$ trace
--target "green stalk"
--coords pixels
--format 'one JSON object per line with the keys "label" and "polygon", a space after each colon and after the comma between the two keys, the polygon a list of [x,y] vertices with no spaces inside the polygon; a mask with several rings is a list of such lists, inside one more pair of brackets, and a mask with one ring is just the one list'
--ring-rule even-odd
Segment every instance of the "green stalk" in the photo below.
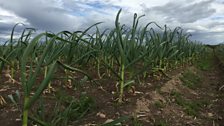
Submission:
{"label": "green stalk", "polygon": [[122,39],[122,35],[119,22],[119,16],[121,12],[121,9],[120,9],[117,15],[115,24],[116,28],[117,37],[117,41],[119,49],[120,57],[121,58],[120,63],[121,67],[120,65],[121,69],[120,78],[121,78],[120,83],[120,91],[118,103],[122,103],[123,96],[124,84],[124,78],[125,58],[124,45]]}
{"label": "green stalk", "polygon": [[44,71],[44,78],[46,78],[48,69],[46,65],[44,68],[45,68]]}
{"label": "green stalk", "polygon": [[125,66],[123,63],[121,66],[121,71],[120,78],[121,76],[120,85],[120,91],[118,103],[122,103],[123,96],[124,86],[124,80],[125,70]]}
{"label": "green stalk", "polygon": [[[44,72],[44,78],[48,77],[47,76],[48,68],[48,66],[45,66],[44,69],[45,69]],[[49,91],[51,87],[51,82],[50,82],[46,85],[48,85]]]}
{"label": "green stalk", "polygon": [[97,58],[97,73],[100,80],[102,78],[100,72],[100,60],[101,59]]}
{"label": "green stalk", "polygon": [[14,64],[15,64],[13,60],[11,64],[12,65],[11,68],[11,76],[13,80],[14,77]]}
{"label": "green stalk", "polygon": [[24,100],[23,116],[22,125],[23,126],[28,126],[28,112],[29,108],[27,108],[29,100],[29,98],[27,95]]}
{"label": "green stalk", "polygon": [[46,90],[46,88],[51,80],[53,76],[53,74],[56,70],[57,66],[57,62],[54,62],[50,65],[49,70],[47,74],[45,79],[44,77],[44,80],[43,80],[38,88],[35,93],[34,96],[32,96],[28,102],[27,106],[26,106],[29,110],[30,108],[34,103],[40,96],[42,93],[45,88]]}
{"label": "green stalk", "polygon": [[[111,62],[110,65],[112,69],[114,66],[114,60],[115,59],[111,58]],[[110,77],[111,76],[111,72],[110,69],[106,69],[108,70],[108,76]]]}

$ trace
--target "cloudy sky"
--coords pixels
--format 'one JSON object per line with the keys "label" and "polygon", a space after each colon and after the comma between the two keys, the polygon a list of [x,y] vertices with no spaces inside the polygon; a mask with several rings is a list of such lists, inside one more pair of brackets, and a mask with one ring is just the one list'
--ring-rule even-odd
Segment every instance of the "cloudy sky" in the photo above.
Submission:
{"label": "cloudy sky", "polygon": [[[0,39],[8,39],[10,33],[13,26],[17,23],[24,23],[28,27],[33,27],[38,29],[38,31],[51,31],[56,32],[64,30],[68,30],[73,31],[85,29],[92,24],[102,21],[105,22],[99,26],[105,28],[113,28],[116,14],[121,7],[122,9],[121,22],[127,24],[131,24],[133,18],[133,14],[136,13],[139,15],[145,14],[145,17],[140,20],[142,25],[155,20],[161,26],[167,24],[170,28],[174,28],[180,26],[193,35],[191,39],[203,42],[203,43],[216,44],[224,41],[224,0],[0,0]],[[17,32],[25,27],[20,26],[17,28]]]}

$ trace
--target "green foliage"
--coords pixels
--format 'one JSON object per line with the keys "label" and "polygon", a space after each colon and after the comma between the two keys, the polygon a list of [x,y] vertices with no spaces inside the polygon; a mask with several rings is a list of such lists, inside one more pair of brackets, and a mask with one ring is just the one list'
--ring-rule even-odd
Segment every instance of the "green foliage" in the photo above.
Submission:
{"label": "green foliage", "polygon": [[79,99],[77,99],[71,96],[66,94],[66,92],[62,91],[56,93],[57,102],[53,108],[52,112],[50,112],[44,108],[45,101],[41,98],[39,101],[39,106],[36,113],[35,117],[36,119],[34,122],[38,124],[39,121],[42,120],[48,125],[57,126],[66,126],[73,121],[76,121],[83,118],[87,113],[95,108],[95,103],[93,99],[85,94],[85,93],[82,94]]}
{"label": "green foliage", "polygon": [[[139,26],[140,19],[144,17],[144,15],[139,16],[134,13],[133,20],[133,25],[131,26],[122,25],[119,20],[121,10],[119,10],[116,17],[114,29],[101,31],[97,26],[102,22],[96,23],[82,31],[77,31],[71,32],[67,31],[63,31],[56,34],[44,32],[33,37],[34,28],[25,28],[18,39],[14,39],[14,31],[17,25],[13,28],[10,39],[5,44],[0,46],[0,72],[8,66],[11,70],[11,74],[13,78],[14,71],[20,71],[22,89],[24,93],[23,112],[23,126],[27,126],[28,124],[29,111],[37,100],[41,97],[42,93],[48,86],[58,68],[69,72],[72,71],[87,76],[79,83],[84,83],[87,79],[94,80],[85,70],[97,71],[98,76],[101,80],[103,74],[108,77],[115,77],[119,82],[119,102],[122,102],[124,88],[138,81],[134,81],[139,77],[156,70],[164,71],[170,68],[173,68],[179,65],[192,62],[204,51],[204,47],[200,44],[194,42],[189,39],[190,35],[185,33],[183,29],[179,27],[171,29],[166,26],[162,27],[154,22],[150,22],[140,27]],[[64,113],[71,115],[70,112],[76,111],[73,109],[77,106],[77,102],[75,101],[69,103]],[[47,68],[46,75],[42,80],[37,80],[42,74],[43,68]],[[186,80],[186,84],[190,86],[198,82],[197,77],[193,82]],[[150,25],[155,25],[156,27],[150,27]],[[30,92],[34,90],[34,95]],[[78,106],[85,106],[84,102],[83,104]],[[81,116],[80,114],[72,116]],[[95,27],[96,33],[93,32]],[[42,123],[40,119],[38,123]],[[77,110],[76,113],[80,113]]]}
{"label": "green foliage", "polygon": [[138,118],[136,113],[135,112],[130,121],[130,125],[135,126],[142,126],[143,125],[139,119]]}
{"label": "green foliage", "polygon": [[201,78],[197,75],[195,75],[197,74],[189,70],[185,72],[184,72],[182,76],[183,77],[180,77],[181,82],[182,80],[182,84],[190,88],[194,88],[198,86],[202,83],[201,80]]}
{"label": "green foliage", "polygon": [[167,121],[162,120],[160,120],[156,122],[155,126],[167,126],[169,125],[165,122]]}
{"label": "green foliage", "polygon": [[[224,44],[220,44],[215,50],[215,54],[222,64],[223,64],[224,64],[224,54],[223,56],[224,52]],[[224,65],[223,65],[223,66],[224,66]]]}
{"label": "green foliage", "polygon": [[143,126],[143,124],[141,124],[141,123],[137,118],[133,118],[132,123],[133,126]]}
{"label": "green foliage", "polygon": [[204,52],[203,56],[202,54],[201,57],[199,59],[194,62],[195,66],[199,69],[204,71],[208,71],[212,69],[214,67],[213,64],[213,59],[214,61],[213,57],[213,53],[212,55],[211,51],[207,50],[209,51]]}
{"label": "green foliage", "polygon": [[153,104],[157,107],[160,108],[164,108],[165,106],[165,104],[160,101],[157,101]]}
{"label": "green foliage", "polygon": [[189,115],[192,116],[197,116],[199,111],[200,111],[201,107],[206,106],[204,105],[208,105],[208,101],[204,100],[191,101],[190,99],[186,99],[178,92],[174,91],[171,93],[171,97],[172,95],[175,99],[175,102],[179,105],[183,107],[185,112]]}
{"label": "green foliage", "polygon": [[20,109],[18,105],[20,99],[21,100],[20,94],[18,90],[16,90],[15,94],[12,94],[8,95],[8,97],[12,103],[16,106],[19,111]]}

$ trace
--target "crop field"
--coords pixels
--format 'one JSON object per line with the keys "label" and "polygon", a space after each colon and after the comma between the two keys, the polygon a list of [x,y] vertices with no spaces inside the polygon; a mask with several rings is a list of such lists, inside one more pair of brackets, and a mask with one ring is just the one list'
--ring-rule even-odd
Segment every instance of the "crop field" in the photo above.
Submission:
{"label": "crop field", "polygon": [[190,40],[191,35],[184,32],[184,29],[178,27],[171,29],[167,26],[161,26],[155,22],[150,22],[144,26],[139,26],[139,22],[143,16],[133,15],[133,25],[129,27],[119,21],[121,10],[116,15],[114,29],[106,29],[103,31],[98,28],[100,22],[92,25],[85,30],[72,32],[68,31],[63,31],[56,34],[48,32],[44,32],[39,34],[35,34],[35,29],[31,28],[25,28],[18,39],[14,37],[14,31],[18,24],[12,29],[11,38],[0,46],[0,125],[5,126],[80,126],[111,126],[115,125],[134,126],[172,126],[176,125],[219,126],[223,125],[224,119],[224,93],[224,46],[220,44],[216,46],[206,46],[198,42]]}

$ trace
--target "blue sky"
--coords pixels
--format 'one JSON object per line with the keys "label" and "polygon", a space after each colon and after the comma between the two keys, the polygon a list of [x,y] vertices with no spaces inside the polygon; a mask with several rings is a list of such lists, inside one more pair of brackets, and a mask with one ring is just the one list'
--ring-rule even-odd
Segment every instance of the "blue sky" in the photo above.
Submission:
{"label": "blue sky", "polygon": [[[105,28],[113,28],[116,14],[121,7],[122,9],[121,22],[131,26],[134,12],[140,15],[145,14],[145,17],[140,20],[140,25],[144,25],[151,21],[155,21],[162,26],[166,24],[171,28],[174,28],[180,26],[193,35],[191,39],[203,42],[203,43],[216,44],[224,41],[224,0],[150,0],[6,0],[0,0],[0,39],[8,39],[12,28],[17,23],[24,23],[28,27],[32,27],[37,28],[39,32],[44,31],[51,31],[56,32],[64,30],[75,31],[84,29],[97,22],[105,22],[98,27]],[[19,31],[25,27],[19,26],[16,35],[19,35]]]}

